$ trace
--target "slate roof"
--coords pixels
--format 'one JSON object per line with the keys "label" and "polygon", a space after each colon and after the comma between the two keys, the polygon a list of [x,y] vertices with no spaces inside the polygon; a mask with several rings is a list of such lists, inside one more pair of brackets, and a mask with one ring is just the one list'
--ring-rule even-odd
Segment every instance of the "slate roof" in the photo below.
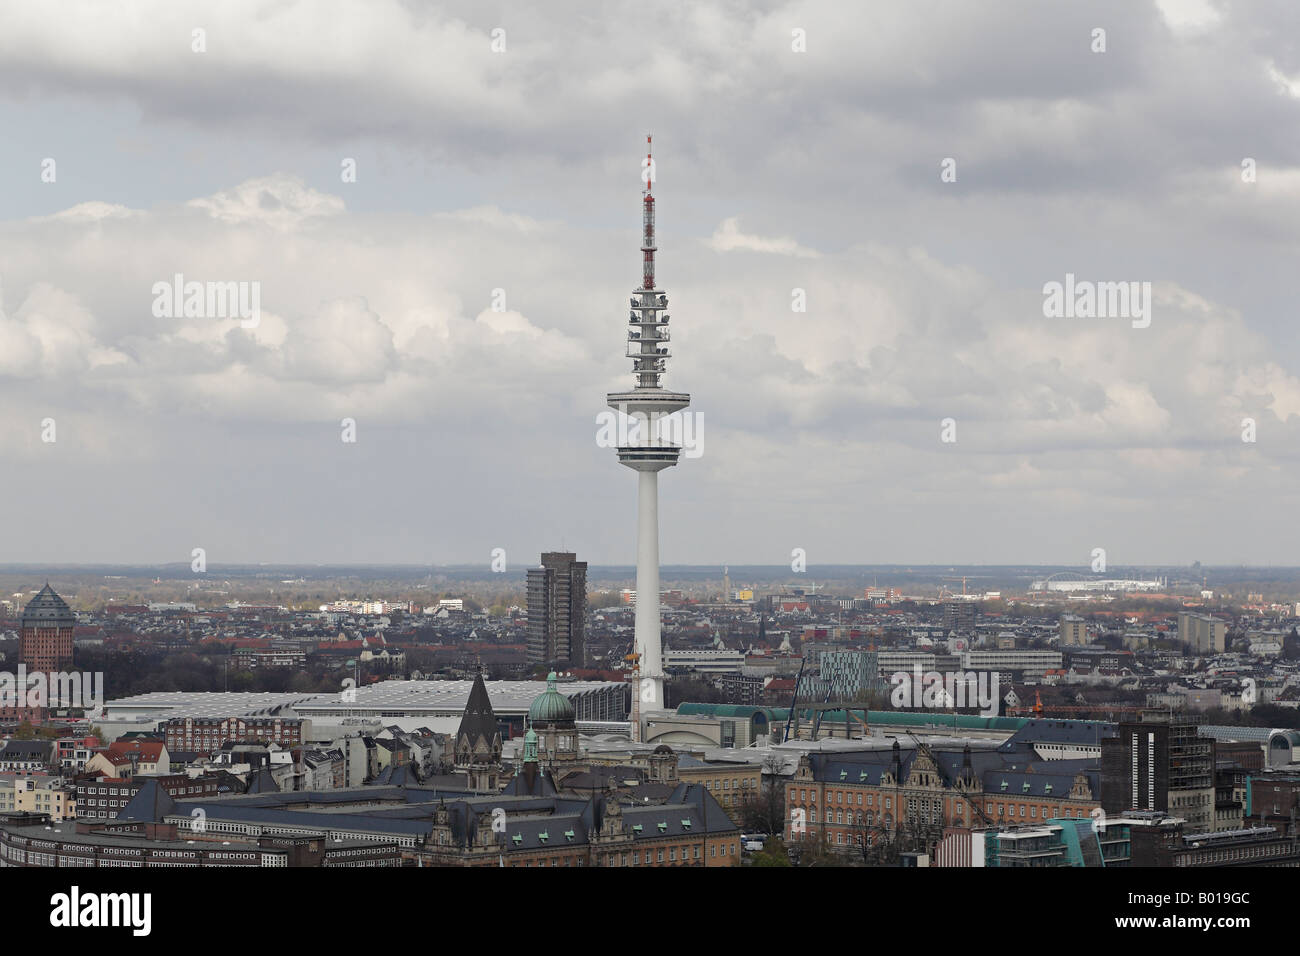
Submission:
{"label": "slate roof", "polygon": [[[1097,758],[1062,761],[1048,761],[1040,758],[1022,741],[1015,749],[1005,750],[1001,746],[995,750],[974,749],[968,754],[972,770],[977,778],[985,779],[988,773],[1027,774],[1035,777],[1068,779],[1067,792],[1076,773],[1085,772],[1095,777],[1098,766]],[[810,753],[808,759],[815,778],[820,782],[870,786],[880,786],[884,774],[894,771],[894,755],[891,749],[874,749],[865,751]],[[961,749],[931,747],[944,782],[950,786],[959,778],[967,756]],[[916,747],[900,747],[901,780],[905,781],[918,752]],[[1059,781],[1053,788],[1059,793]]]}
{"label": "slate roof", "polygon": [[707,788],[702,785],[681,783],[669,798],[668,805],[685,804],[697,807],[709,833],[723,833],[739,831],[739,827],[733,822]]}
{"label": "slate roof", "polygon": [[543,768],[534,776],[530,790],[527,777],[523,772],[516,773],[506,786],[502,792],[506,795],[515,796],[531,796],[536,797],[553,796],[558,793],[553,776],[550,771]]}
{"label": "slate roof", "polygon": [[415,785],[419,783],[414,766],[407,764],[398,765],[390,764],[373,780],[373,785],[380,786],[402,786]]}
{"label": "slate roof", "polygon": [[281,792],[270,769],[264,766],[248,779],[245,792],[250,793]]}
{"label": "slate roof", "polygon": [[1010,798],[1063,799],[1067,797],[1074,783],[1075,775],[1070,773],[1061,774],[1049,773],[1027,773],[1015,771],[998,771],[992,770],[986,772],[982,778],[984,793],[992,795],[1004,795]]}
{"label": "slate roof", "polygon": [[7,760],[35,760],[48,762],[54,748],[54,740],[35,740],[27,741],[11,739],[0,752],[0,759]]}
{"label": "slate roof", "polygon": [[21,627],[75,627],[76,617],[64,600],[47,583],[25,607],[21,620]]}
{"label": "slate roof", "polygon": [[507,851],[526,851],[558,846],[582,845],[588,842],[588,829],[587,822],[580,813],[551,816],[513,817],[507,814],[505,831],[501,836],[500,845]]}
{"label": "slate roof", "polygon": [[478,673],[475,678],[455,739],[455,750],[459,754],[466,750],[477,753],[487,752],[495,755],[499,752],[500,734],[496,717],[490,701],[482,675]]}
{"label": "slate roof", "polygon": [[1116,724],[1097,721],[1048,719],[1031,719],[1004,742],[999,749],[1010,750],[1024,744],[1049,743],[1099,746],[1101,739],[1117,735]]}
{"label": "slate roof", "polygon": [[151,822],[161,822],[166,815],[177,812],[177,804],[156,780],[148,779],[136,792],[129,802],[118,814],[116,819],[120,821]]}

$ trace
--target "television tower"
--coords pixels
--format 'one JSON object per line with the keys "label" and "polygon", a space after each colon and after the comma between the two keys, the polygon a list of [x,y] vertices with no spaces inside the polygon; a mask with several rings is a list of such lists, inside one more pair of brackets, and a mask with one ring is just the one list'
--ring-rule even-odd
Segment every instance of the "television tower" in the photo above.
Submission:
{"label": "television tower", "polygon": [[[632,292],[626,356],[633,359],[634,389],[607,394],[608,405],[629,419],[628,442],[617,448],[620,463],[638,472],[638,511],[636,601],[634,638],[641,676],[634,691],[638,696],[635,715],[665,709],[659,603],[658,502],[658,472],[676,464],[682,447],[665,435],[666,417],[689,406],[690,394],[665,390],[661,383],[669,353],[668,297],[655,285],[655,202],[652,192],[654,166],[650,152],[651,136],[647,136],[647,157],[643,198],[643,273],[641,285]],[[640,738],[640,727],[633,727],[634,740]],[[635,442],[631,436],[633,421],[636,429]]]}

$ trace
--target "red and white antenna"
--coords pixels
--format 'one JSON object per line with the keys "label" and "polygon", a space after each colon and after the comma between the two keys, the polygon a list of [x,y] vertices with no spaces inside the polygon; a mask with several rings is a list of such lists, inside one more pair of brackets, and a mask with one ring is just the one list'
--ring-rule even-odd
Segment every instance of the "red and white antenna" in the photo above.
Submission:
{"label": "red and white antenna", "polygon": [[655,215],[654,198],[652,194],[652,184],[654,176],[654,167],[651,151],[652,136],[647,135],[647,157],[644,175],[645,187],[643,202],[643,289],[650,290],[655,288],[655,271],[654,254],[656,249],[655,242]]}

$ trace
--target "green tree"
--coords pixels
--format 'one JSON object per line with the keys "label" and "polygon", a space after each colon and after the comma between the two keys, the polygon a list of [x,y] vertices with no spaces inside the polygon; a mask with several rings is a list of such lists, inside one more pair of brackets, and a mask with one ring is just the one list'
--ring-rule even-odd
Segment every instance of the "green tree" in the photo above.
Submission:
{"label": "green tree", "polygon": [[788,853],[782,840],[779,836],[773,835],[768,838],[762,851],[753,855],[751,859],[751,865],[759,867],[788,867],[792,866]]}

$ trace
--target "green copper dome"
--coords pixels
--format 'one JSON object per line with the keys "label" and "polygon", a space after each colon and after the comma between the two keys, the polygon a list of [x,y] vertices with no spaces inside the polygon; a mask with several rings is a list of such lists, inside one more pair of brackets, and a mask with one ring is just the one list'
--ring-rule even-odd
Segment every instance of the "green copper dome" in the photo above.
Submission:
{"label": "green copper dome", "polygon": [[556,689],[557,679],[555,672],[548,674],[548,689],[535,699],[529,708],[528,717],[531,724],[542,723],[574,722],[575,712],[570,701]]}

